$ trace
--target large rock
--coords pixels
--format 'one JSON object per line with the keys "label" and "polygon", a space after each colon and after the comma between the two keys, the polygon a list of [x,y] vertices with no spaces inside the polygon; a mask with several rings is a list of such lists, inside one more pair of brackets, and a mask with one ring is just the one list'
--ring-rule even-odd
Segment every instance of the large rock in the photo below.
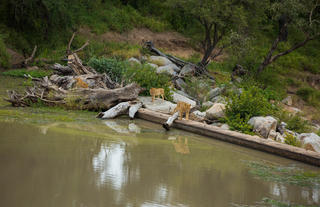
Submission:
{"label": "large rock", "polygon": [[211,100],[216,97],[220,95],[221,94],[223,89],[218,87],[216,88],[215,88],[211,90],[210,90],[208,95],[210,100]]}
{"label": "large rock", "polygon": [[176,104],[174,104],[168,101],[157,98],[152,103],[152,98],[150,97],[146,97],[140,96],[139,95],[138,100],[142,102],[144,108],[146,108],[150,110],[156,111],[164,113],[171,113],[176,108]]}
{"label": "large rock", "polygon": [[190,99],[193,100],[195,99],[183,91],[180,90],[176,90],[175,92]]}
{"label": "large rock", "polygon": [[185,88],[187,85],[183,79],[181,78],[179,78],[175,80],[174,83],[176,88],[183,91],[185,90]]}
{"label": "large rock", "polygon": [[293,97],[290,96],[286,97],[286,98],[282,100],[282,104],[283,103],[288,106],[292,106],[293,102],[292,98]]}
{"label": "large rock", "polygon": [[187,103],[191,105],[191,109],[192,108],[196,106],[196,102],[188,98],[187,97],[180,94],[176,92],[173,92],[172,95],[173,101],[176,103],[180,101]]}
{"label": "large rock", "polygon": [[225,108],[226,108],[225,104],[219,103],[215,103],[213,106],[206,111],[206,118],[211,119],[217,119],[221,118],[225,116]]}
{"label": "large rock", "polygon": [[298,138],[301,142],[305,149],[311,150],[313,151],[320,152],[320,138],[317,134],[313,133],[303,133],[298,136]]}
{"label": "large rock", "polygon": [[207,112],[202,112],[198,110],[195,111],[190,114],[190,118],[193,120],[198,121],[203,121],[205,119],[206,113]]}
{"label": "large rock", "polygon": [[157,69],[158,67],[158,65],[151,63],[146,63],[146,65],[150,66],[152,68]]}
{"label": "large rock", "polygon": [[209,108],[214,105],[214,103],[210,101],[206,101],[208,102],[205,102],[201,105],[204,107]]}
{"label": "large rock", "polygon": [[141,62],[137,59],[133,57],[132,57],[129,59],[128,60],[129,63],[134,65],[135,64],[141,65]]}
{"label": "large rock", "polygon": [[171,64],[173,64],[170,60],[164,57],[160,56],[150,56],[148,60],[150,60],[148,61],[159,66],[165,66]]}
{"label": "large rock", "polygon": [[173,76],[175,76],[177,74],[171,65],[165,65],[167,66],[162,66],[157,68],[156,71],[158,73],[167,73]]}
{"label": "large rock", "polygon": [[287,124],[284,122],[282,122],[277,126],[277,130],[282,134],[284,134],[284,133],[286,130]]}
{"label": "large rock", "polygon": [[252,127],[253,125],[253,131],[259,133],[262,137],[267,139],[271,130],[276,131],[277,124],[277,120],[274,118],[270,116],[266,116],[268,117],[252,117],[248,122]]}
{"label": "large rock", "polygon": [[196,69],[195,70],[195,65],[189,64],[187,65],[185,65],[181,70],[179,74],[179,76],[184,76],[188,74],[192,74]]}

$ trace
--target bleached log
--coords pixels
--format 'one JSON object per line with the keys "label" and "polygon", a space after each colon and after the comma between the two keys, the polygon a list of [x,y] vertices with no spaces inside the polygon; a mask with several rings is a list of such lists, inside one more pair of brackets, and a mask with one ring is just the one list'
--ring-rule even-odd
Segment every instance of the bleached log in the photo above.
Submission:
{"label": "bleached log", "polygon": [[133,119],[137,111],[142,107],[142,103],[140,102],[135,104],[134,104],[130,106],[129,111],[129,116],[132,120]]}
{"label": "bleached log", "polygon": [[175,119],[176,120],[178,118],[179,114],[179,112],[174,113],[171,117],[169,117],[166,123],[163,123],[162,127],[163,125],[163,129],[164,128],[168,131],[172,125]]}
{"label": "bleached log", "polygon": [[122,102],[115,106],[104,112],[99,113],[97,117],[99,118],[106,119],[111,119],[123,114],[125,114],[130,106],[130,102]]}

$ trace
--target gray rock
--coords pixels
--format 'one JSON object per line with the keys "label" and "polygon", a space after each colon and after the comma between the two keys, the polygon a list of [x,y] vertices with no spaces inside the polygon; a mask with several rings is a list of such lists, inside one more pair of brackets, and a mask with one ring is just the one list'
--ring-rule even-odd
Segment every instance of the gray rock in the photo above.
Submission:
{"label": "gray rock", "polygon": [[189,95],[183,91],[179,90],[176,90],[175,92],[190,99],[194,101],[194,98]]}
{"label": "gray rock", "polygon": [[157,98],[152,103],[152,98],[150,97],[146,97],[140,96],[139,95],[138,100],[142,102],[144,108],[146,108],[150,110],[156,111],[164,113],[171,113],[176,108],[176,104],[174,104],[168,101]]}
{"label": "gray rock", "polygon": [[317,134],[313,133],[302,133],[304,134],[300,134],[298,138],[306,149],[309,149],[318,152],[320,152],[320,138]]}
{"label": "gray rock", "polygon": [[201,112],[198,110],[195,111],[191,113],[200,120],[203,120],[205,118],[206,114],[206,112]]}
{"label": "gray rock", "polygon": [[181,69],[181,70],[179,74],[179,76],[185,76],[185,75],[193,73],[195,70],[195,66],[190,64],[186,65]]}
{"label": "gray rock", "polygon": [[286,104],[284,105],[292,106],[293,102],[292,98],[293,97],[289,96],[282,100],[282,103]]}
{"label": "gray rock", "polygon": [[214,105],[214,103],[210,101],[206,101],[208,102],[204,102],[202,105],[203,107],[207,107],[208,108]]}
{"label": "gray rock", "polygon": [[187,97],[173,91],[172,94],[173,102],[177,103],[177,102],[181,101],[187,103],[191,105],[191,109],[192,108],[196,106],[196,102],[188,98]]}
{"label": "gray rock", "polygon": [[228,124],[222,124],[224,125],[220,126],[221,129],[225,130],[229,130],[230,128]]}
{"label": "gray rock", "polygon": [[225,108],[226,108],[225,104],[219,103],[215,103],[213,106],[206,111],[206,118],[211,119],[216,119],[221,118],[225,116]]}
{"label": "gray rock", "polygon": [[164,66],[161,66],[156,69],[156,71],[158,74],[161,73],[167,73],[173,76],[175,76],[177,74],[171,66],[172,65],[168,65]]}
{"label": "gray rock", "polygon": [[210,100],[218,96],[222,93],[222,88],[216,87],[218,88],[215,88],[211,90],[210,90],[208,95]]}
{"label": "gray rock", "polygon": [[171,64],[173,64],[170,60],[164,57],[160,56],[150,56],[148,60],[150,60],[148,61],[159,66],[165,66]]}
{"label": "gray rock", "polygon": [[214,98],[211,100],[213,103],[221,103],[226,104],[227,102],[225,98],[221,96],[218,96]]}
{"label": "gray rock", "polygon": [[137,59],[133,57],[132,57],[127,61],[131,64],[136,64],[141,65],[141,62]]}
{"label": "gray rock", "polygon": [[278,133],[274,130],[271,130],[269,133],[268,138],[275,140],[276,140],[277,134]]}
{"label": "gray rock", "polygon": [[187,85],[184,81],[183,79],[179,78],[176,80],[175,81],[175,85],[177,89],[185,91],[184,90],[184,89]]}
{"label": "gray rock", "polygon": [[158,65],[151,63],[147,63],[145,64],[155,69],[159,68],[158,67]]}
{"label": "gray rock", "polygon": [[287,125],[285,122],[281,122],[277,127],[277,129],[281,134],[285,134],[284,133],[286,129]]}
{"label": "gray rock", "polygon": [[281,143],[285,143],[285,140],[283,136],[278,132],[277,131],[277,135],[275,139],[276,141]]}
{"label": "gray rock", "polygon": [[271,130],[276,131],[277,124],[277,120],[274,118],[270,116],[266,116],[268,117],[252,117],[248,122],[252,127],[253,125],[253,131],[259,133],[262,137],[267,139]]}

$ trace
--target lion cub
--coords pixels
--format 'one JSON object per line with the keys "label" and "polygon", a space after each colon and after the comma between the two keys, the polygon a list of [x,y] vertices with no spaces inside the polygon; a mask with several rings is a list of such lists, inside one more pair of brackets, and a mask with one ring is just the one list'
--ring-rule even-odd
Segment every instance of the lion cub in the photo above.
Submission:
{"label": "lion cub", "polygon": [[164,89],[162,88],[152,88],[149,90],[151,97],[152,95],[152,102],[154,102],[154,100],[156,97],[157,96],[161,97],[159,96],[161,96],[164,101]]}
{"label": "lion cub", "polygon": [[183,120],[182,119],[184,113],[186,114],[185,116],[186,120],[189,120],[189,114],[191,106],[192,105],[187,103],[180,101],[177,103],[177,107],[174,109],[173,113],[177,112],[178,110],[179,114],[179,120]]}
{"label": "lion cub", "polygon": [[74,79],[78,82],[76,82],[76,87],[81,88],[88,88],[89,87],[87,83],[82,80],[82,79],[78,77]]}

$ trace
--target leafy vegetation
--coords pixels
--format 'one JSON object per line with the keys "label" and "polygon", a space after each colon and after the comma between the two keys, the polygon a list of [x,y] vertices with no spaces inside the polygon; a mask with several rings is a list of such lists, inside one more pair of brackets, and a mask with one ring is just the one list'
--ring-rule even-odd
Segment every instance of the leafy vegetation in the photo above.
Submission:
{"label": "leafy vegetation", "polygon": [[285,142],[286,144],[298,147],[301,147],[301,143],[297,138],[297,137],[293,135],[286,132],[285,133]]}
{"label": "leafy vegetation", "polygon": [[254,116],[262,116],[266,115],[271,114],[273,110],[272,106],[264,95],[261,89],[255,86],[251,87],[243,90],[241,94],[233,93],[229,99],[226,108],[226,120],[230,127],[237,130],[241,131],[248,134],[251,130],[253,128],[249,125],[247,123],[250,118]]}
{"label": "leafy vegetation", "polygon": [[2,36],[0,32],[0,68],[7,68],[9,67],[10,55],[7,53],[6,46],[5,44]]}

